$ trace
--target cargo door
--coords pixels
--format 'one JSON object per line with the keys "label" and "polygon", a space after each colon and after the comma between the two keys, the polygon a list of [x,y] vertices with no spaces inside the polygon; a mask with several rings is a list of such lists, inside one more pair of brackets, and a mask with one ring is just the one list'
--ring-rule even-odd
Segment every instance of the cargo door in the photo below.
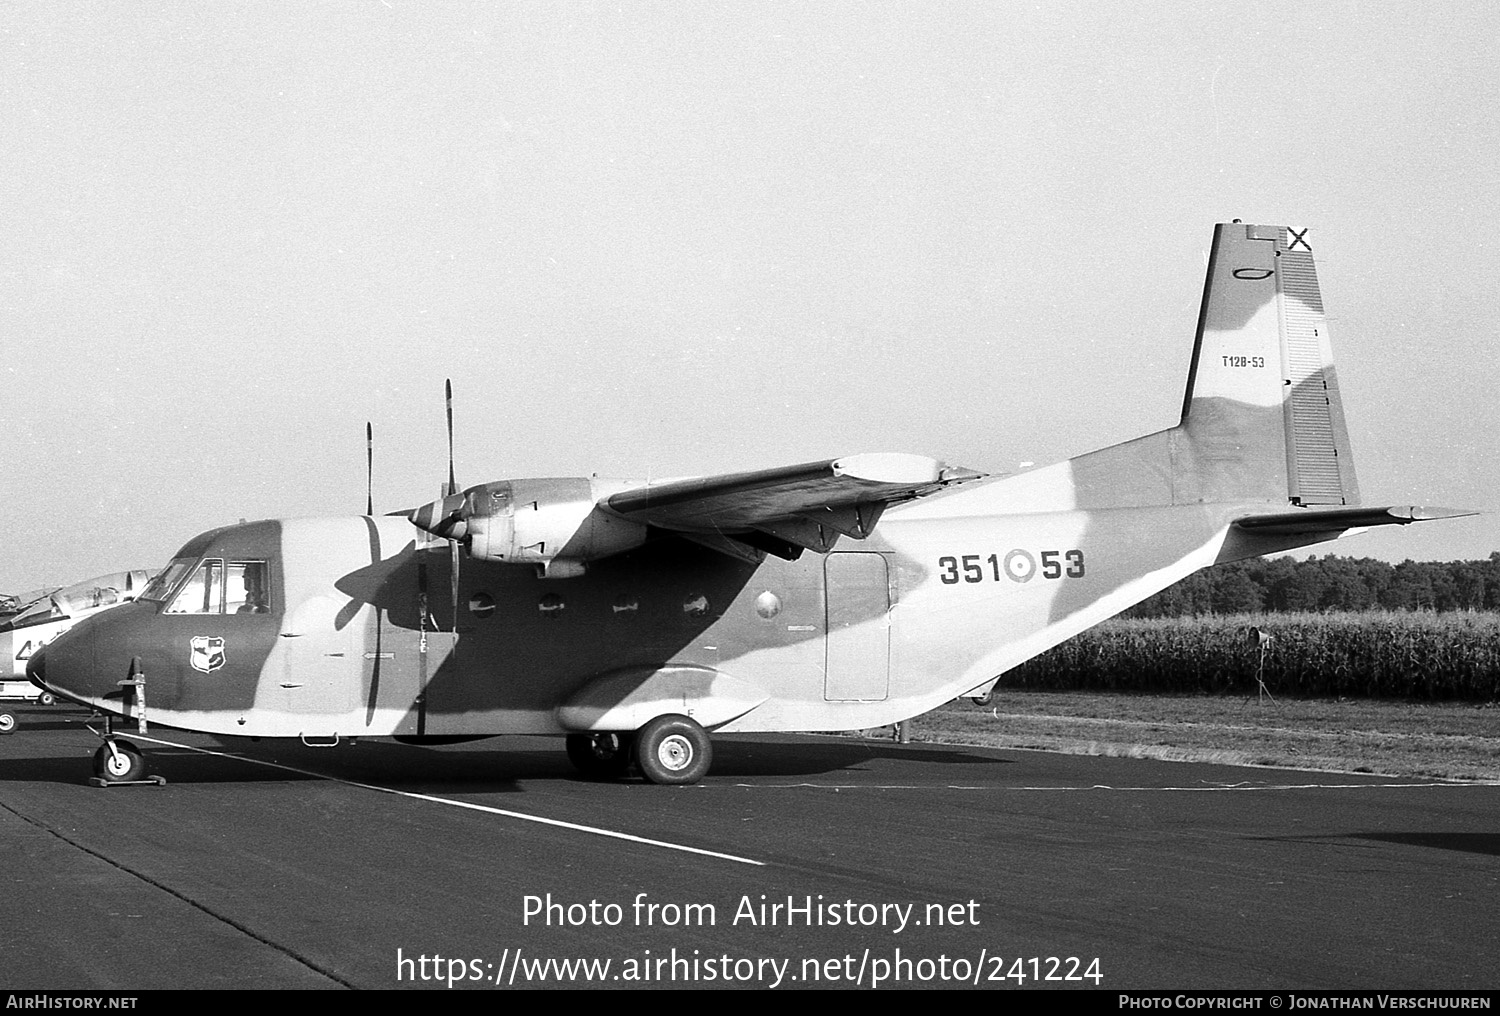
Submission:
{"label": "cargo door", "polygon": [[[357,708],[363,673],[368,665],[363,658],[361,635],[364,629],[363,619],[339,625],[339,614],[350,605],[347,597],[317,596],[298,604],[287,620],[280,635],[284,643],[283,670],[279,684],[281,709],[302,717],[307,726],[303,732],[310,735],[348,734],[349,714]],[[337,730],[341,720],[346,729]]]}
{"label": "cargo door", "polygon": [[873,553],[831,553],[825,560],[826,624],[825,701],[881,701],[888,697],[890,641],[889,611],[891,606],[887,563],[884,555]]}

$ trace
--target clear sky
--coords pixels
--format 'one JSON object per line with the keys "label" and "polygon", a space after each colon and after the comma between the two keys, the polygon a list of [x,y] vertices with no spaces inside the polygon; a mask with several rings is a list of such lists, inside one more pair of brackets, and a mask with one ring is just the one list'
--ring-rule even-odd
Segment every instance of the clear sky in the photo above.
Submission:
{"label": "clear sky", "polygon": [[[241,519],[363,512],[366,420],[374,424],[377,512],[430,501],[446,474],[442,379],[454,378],[459,483],[548,475],[676,476],[774,466],[864,451],[911,451],[994,472],[1055,460],[1176,423],[1213,223],[1233,218],[1311,227],[1362,489],[1368,504],[1500,505],[1497,212],[1500,201],[1499,15],[1495,4],[451,3],[374,0],[356,3],[4,3],[0,41],[0,592],[161,564],[194,533]],[[1328,549],[1395,560],[1484,557],[1500,547],[1500,520],[1495,516],[1353,537]]]}

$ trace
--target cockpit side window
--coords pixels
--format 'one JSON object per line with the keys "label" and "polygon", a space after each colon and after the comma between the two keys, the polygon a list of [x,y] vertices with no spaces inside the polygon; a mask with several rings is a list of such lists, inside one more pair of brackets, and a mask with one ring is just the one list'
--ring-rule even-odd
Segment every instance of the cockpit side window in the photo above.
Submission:
{"label": "cockpit side window", "polygon": [[146,587],[137,598],[143,600],[164,601],[183,578],[192,569],[196,558],[179,558],[171,561]]}
{"label": "cockpit side window", "polygon": [[263,561],[229,561],[227,576],[226,613],[267,613],[269,608],[267,563]]}
{"label": "cockpit side window", "polygon": [[224,564],[222,560],[212,558],[204,560],[198,569],[166,608],[165,613],[200,614],[223,612]]}
{"label": "cockpit side window", "polygon": [[269,612],[269,566],[265,560],[231,560],[227,562],[217,558],[210,558],[203,561],[166,608],[165,614],[260,614]]}

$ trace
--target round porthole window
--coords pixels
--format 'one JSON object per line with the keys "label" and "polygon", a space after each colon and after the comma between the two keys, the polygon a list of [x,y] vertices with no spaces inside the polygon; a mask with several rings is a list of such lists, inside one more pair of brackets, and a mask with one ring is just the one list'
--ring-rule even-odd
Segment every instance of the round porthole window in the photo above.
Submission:
{"label": "round porthole window", "polygon": [[478,592],[473,595],[469,602],[469,609],[474,616],[480,618],[487,618],[495,612],[496,608],[495,599],[485,592]]}
{"label": "round porthole window", "polygon": [[755,600],[755,609],[759,616],[766,619],[771,619],[780,613],[782,606],[780,598],[774,593],[768,590],[761,593]]}

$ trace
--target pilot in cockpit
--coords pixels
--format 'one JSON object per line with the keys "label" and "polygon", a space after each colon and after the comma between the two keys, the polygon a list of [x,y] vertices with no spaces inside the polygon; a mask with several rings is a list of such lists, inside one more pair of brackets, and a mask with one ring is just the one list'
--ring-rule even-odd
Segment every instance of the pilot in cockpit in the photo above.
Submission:
{"label": "pilot in cockpit", "polygon": [[268,609],[268,602],[265,587],[263,567],[245,566],[243,574],[245,601],[237,608],[236,613],[266,613]]}

